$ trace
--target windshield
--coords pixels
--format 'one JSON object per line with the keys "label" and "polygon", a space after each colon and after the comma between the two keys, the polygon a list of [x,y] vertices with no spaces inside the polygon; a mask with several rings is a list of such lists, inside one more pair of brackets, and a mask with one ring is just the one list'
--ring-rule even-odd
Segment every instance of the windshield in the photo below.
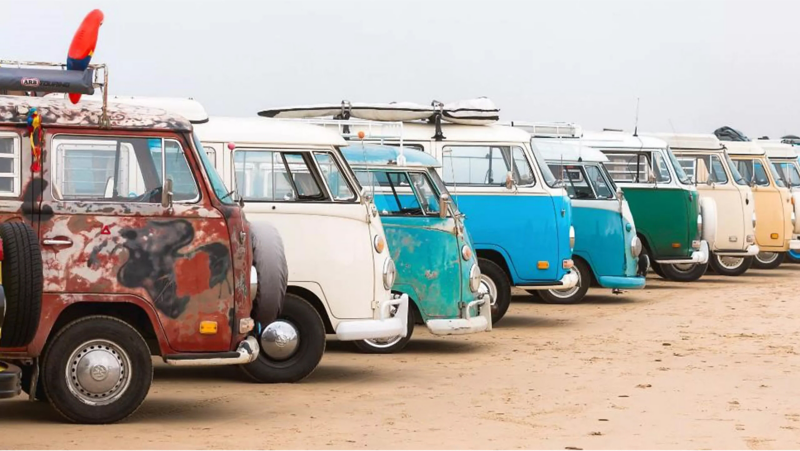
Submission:
{"label": "windshield", "polygon": [[684,171],[683,168],[676,158],[674,154],[669,147],[666,151],[678,179],[680,183],[688,185],[693,183]]}
{"label": "windshield", "polygon": [[736,184],[741,185],[747,185],[748,183],[738,170],[737,166],[725,151],[725,159],[727,163],[729,169]]}
{"label": "windshield", "polygon": [[614,199],[614,189],[608,178],[606,178],[601,167],[597,165],[565,164],[550,161],[549,168],[554,174],[556,178],[566,190],[570,198],[575,199]]}
{"label": "windshield", "polygon": [[777,170],[774,164],[770,161],[769,160],[767,166],[768,166],[773,179],[774,179],[777,186],[782,187],[787,187],[787,185]]}
{"label": "windshield", "polygon": [[551,187],[554,188],[559,186],[560,181],[552,172],[539,151],[531,140],[531,147],[532,153],[537,164],[542,172],[542,175],[546,184]]}
{"label": "windshield", "polygon": [[780,176],[782,181],[788,186],[793,188],[796,187],[800,187],[800,172],[797,168],[796,162],[792,161],[774,161],[772,162]]}
{"label": "windshield", "polygon": [[231,191],[226,188],[224,183],[209,159],[197,134],[193,133],[192,137],[198,154],[208,176],[209,181],[214,192],[220,201],[225,204],[234,204],[235,202]]}
{"label": "windshield", "polygon": [[374,203],[382,216],[423,216],[439,214],[439,197],[431,181],[424,172],[411,172],[356,169],[356,176],[361,184],[374,193]]}

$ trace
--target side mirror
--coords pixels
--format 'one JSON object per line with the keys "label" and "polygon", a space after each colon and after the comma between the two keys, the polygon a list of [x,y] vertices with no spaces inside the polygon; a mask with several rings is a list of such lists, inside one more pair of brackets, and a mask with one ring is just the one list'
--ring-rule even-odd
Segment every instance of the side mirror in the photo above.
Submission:
{"label": "side mirror", "polygon": [[656,181],[656,175],[651,172],[649,173],[648,174],[647,179],[648,183],[655,183]]}
{"label": "side mirror", "polygon": [[114,177],[109,177],[107,180],[104,191],[104,197],[105,199],[109,199],[113,198],[113,194],[114,184],[115,182]]}
{"label": "side mirror", "polygon": [[615,193],[618,200],[624,200],[624,194],[623,190],[619,187],[618,186]]}
{"label": "side mirror", "polygon": [[362,187],[360,194],[363,201],[364,202],[370,202],[373,200],[372,193],[367,187]]}
{"label": "side mirror", "polygon": [[516,183],[513,177],[513,173],[509,171],[507,175],[505,183],[505,187],[510,190],[513,189],[516,185]]}
{"label": "side mirror", "polygon": [[173,201],[173,191],[172,193],[173,185],[173,180],[170,178],[166,179],[166,180],[162,190],[161,197],[161,204],[163,208],[171,209]]}
{"label": "side mirror", "polygon": [[450,196],[447,194],[442,194],[439,198],[439,217],[443,219],[447,217],[448,211],[448,207],[451,200]]}

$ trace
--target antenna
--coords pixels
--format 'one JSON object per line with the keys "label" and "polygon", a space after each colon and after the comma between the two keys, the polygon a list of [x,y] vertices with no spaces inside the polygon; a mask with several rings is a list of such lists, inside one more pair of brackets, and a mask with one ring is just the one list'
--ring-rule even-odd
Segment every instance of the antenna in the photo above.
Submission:
{"label": "antenna", "polygon": [[638,136],[638,129],[639,109],[640,99],[641,98],[637,97],[636,111],[635,122],[635,127],[634,131],[633,136]]}
{"label": "antenna", "polygon": [[672,122],[671,118],[669,119],[668,120],[668,121],[672,130],[673,134],[676,134],[675,128]]}

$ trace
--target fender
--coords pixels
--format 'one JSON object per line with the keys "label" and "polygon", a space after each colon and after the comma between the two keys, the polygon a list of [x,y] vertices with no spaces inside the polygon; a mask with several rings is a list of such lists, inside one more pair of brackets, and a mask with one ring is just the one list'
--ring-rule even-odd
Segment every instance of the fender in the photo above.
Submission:
{"label": "fender", "polygon": [[700,196],[700,210],[702,217],[702,237],[700,238],[707,242],[710,249],[714,248],[717,232],[717,207],[714,199],[706,196]]}

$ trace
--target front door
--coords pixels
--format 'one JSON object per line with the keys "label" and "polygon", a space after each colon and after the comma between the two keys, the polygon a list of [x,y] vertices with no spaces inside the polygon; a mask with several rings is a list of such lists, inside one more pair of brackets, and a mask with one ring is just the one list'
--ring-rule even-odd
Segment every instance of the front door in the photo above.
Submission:
{"label": "front door", "polygon": [[[736,156],[734,160],[741,175],[751,183],[754,197],[757,222],[755,231],[757,244],[761,247],[784,247],[784,220],[783,207],[780,194],[777,187],[772,184],[768,175],[765,161],[759,158],[743,156]],[[766,252],[772,249],[765,249]]]}
{"label": "front door", "polygon": [[[229,236],[225,221],[220,212],[211,206],[208,195],[197,182],[200,172],[193,155],[186,153],[180,139],[141,135],[117,136],[62,135],[52,137],[44,170],[45,185],[40,216],[40,233],[44,265],[44,291],[52,295],[88,295],[94,300],[138,303],[156,313],[171,348],[178,352],[230,350],[234,289]],[[161,206],[164,179],[172,179],[172,201],[170,206]],[[202,321],[216,322],[216,333],[199,333]]]}

